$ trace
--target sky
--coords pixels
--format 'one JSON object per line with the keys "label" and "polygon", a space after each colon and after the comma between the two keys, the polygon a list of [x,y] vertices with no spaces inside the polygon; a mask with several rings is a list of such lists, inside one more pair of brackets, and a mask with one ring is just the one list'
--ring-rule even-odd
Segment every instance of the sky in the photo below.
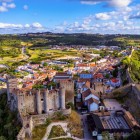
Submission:
{"label": "sky", "polygon": [[140,34],[140,0],[0,0],[0,34],[22,33],[35,32],[43,32],[66,33],[89,33],[96,34],[94,33],[107,34]]}

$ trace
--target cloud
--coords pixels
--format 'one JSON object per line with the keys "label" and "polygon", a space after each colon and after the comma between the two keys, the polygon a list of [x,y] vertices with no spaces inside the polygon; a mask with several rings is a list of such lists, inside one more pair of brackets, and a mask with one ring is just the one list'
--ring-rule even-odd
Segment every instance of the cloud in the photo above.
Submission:
{"label": "cloud", "polygon": [[12,2],[14,0],[0,0],[0,2]]}
{"label": "cloud", "polygon": [[140,19],[140,12],[138,12],[135,14],[130,16],[129,18],[132,19]]}
{"label": "cloud", "polygon": [[10,4],[9,5],[8,3],[7,8],[11,8],[11,9],[16,7],[17,6],[13,3]]}
{"label": "cloud", "polygon": [[93,5],[101,3],[101,2],[105,2],[106,4],[107,5],[111,7],[119,7],[117,8],[121,7],[125,7],[129,5],[132,1],[133,0],[81,0],[81,2],[80,0],[81,4]]}
{"label": "cloud", "polygon": [[36,22],[31,24],[27,24],[23,25],[24,24],[19,24],[5,23],[0,22],[0,34],[5,34],[10,33],[14,34],[12,33],[22,33],[35,32],[33,33],[38,32],[48,31],[46,27],[43,27],[40,23]]}
{"label": "cloud", "polygon": [[6,7],[2,6],[0,6],[0,12],[7,12],[8,10]]}
{"label": "cloud", "polygon": [[11,29],[18,28],[23,28],[23,25],[19,24],[14,24],[4,23],[0,23],[0,29],[8,29],[13,28]]}
{"label": "cloud", "polygon": [[28,24],[22,25],[23,24],[18,24],[4,23],[0,22],[0,29],[12,29],[10,30],[17,29],[26,29],[24,28],[29,29],[42,29],[43,27],[40,23],[36,22],[31,24],[32,25]]}
{"label": "cloud", "polygon": [[29,28],[31,26],[29,24],[25,24],[25,28]]}
{"label": "cloud", "polygon": [[36,22],[35,21],[32,25],[33,28],[42,28],[43,27],[40,23]]}
{"label": "cloud", "polygon": [[97,13],[99,14],[95,14],[95,18],[98,20],[109,20],[111,18],[109,14],[105,13]]}
{"label": "cloud", "polygon": [[87,25],[91,23],[92,19],[92,17],[90,15],[89,17],[84,19],[83,24]]}
{"label": "cloud", "polygon": [[24,10],[28,10],[28,5],[24,5],[23,8]]}
{"label": "cloud", "polygon": [[2,5],[0,7],[0,12],[6,12],[10,9],[14,9],[16,7],[15,3],[9,3],[11,4],[4,2],[2,2]]}
{"label": "cloud", "polygon": [[116,7],[126,7],[133,1],[131,0],[111,0],[108,2],[109,6]]}
{"label": "cloud", "polygon": [[101,2],[98,2],[94,1],[96,2],[92,1],[87,1],[83,0],[82,2],[81,0],[81,4],[92,5],[94,5],[99,3]]}

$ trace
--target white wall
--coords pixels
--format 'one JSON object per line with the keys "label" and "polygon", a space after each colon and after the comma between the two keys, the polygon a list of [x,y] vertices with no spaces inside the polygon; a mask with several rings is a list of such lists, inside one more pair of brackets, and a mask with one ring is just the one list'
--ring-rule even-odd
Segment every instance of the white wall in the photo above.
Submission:
{"label": "white wall", "polygon": [[98,100],[100,99],[96,96],[92,94],[91,94],[84,99],[87,100],[91,98],[93,98],[97,100]]}
{"label": "white wall", "polygon": [[98,105],[95,103],[91,103],[93,104],[90,104],[88,108],[90,112],[91,111],[95,111],[98,110]]}

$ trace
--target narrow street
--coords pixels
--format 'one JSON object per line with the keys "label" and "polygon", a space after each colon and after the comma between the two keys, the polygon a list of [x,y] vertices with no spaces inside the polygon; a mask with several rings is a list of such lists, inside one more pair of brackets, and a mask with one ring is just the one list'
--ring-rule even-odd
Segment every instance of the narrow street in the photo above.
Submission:
{"label": "narrow street", "polygon": [[93,140],[93,138],[90,131],[88,129],[87,120],[86,122],[87,114],[83,114],[85,115],[81,115],[81,119],[83,124],[84,136],[83,140]]}

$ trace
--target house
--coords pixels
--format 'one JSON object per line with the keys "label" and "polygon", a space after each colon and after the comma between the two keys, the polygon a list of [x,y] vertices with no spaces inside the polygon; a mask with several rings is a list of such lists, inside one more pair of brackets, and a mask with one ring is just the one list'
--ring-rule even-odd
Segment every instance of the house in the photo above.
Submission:
{"label": "house", "polygon": [[88,81],[89,83],[91,80],[92,79],[87,79],[79,78],[77,82],[76,83],[76,87],[80,89],[81,89],[84,84]]}
{"label": "house", "polygon": [[104,77],[102,73],[98,73],[94,75],[94,81],[97,82],[102,82]]}
{"label": "house", "polygon": [[93,98],[91,98],[87,100],[87,105],[88,109],[90,112],[95,111],[97,111],[99,107],[99,101]]}
{"label": "house", "polygon": [[81,93],[85,91],[91,87],[91,84],[90,79],[85,80],[87,79],[79,79],[76,84],[77,90],[77,98],[80,99],[81,99]]}
{"label": "house", "polygon": [[120,87],[120,79],[116,78],[112,78],[111,81],[111,86],[116,87]]}
{"label": "house", "polygon": [[107,62],[107,59],[103,58],[104,59],[100,59],[99,61],[96,62],[99,64]]}
{"label": "house", "polygon": [[107,93],[111,93],[114,88],[110,86],[107,86],[107,87],[105,90],[106,95]]}
{"label": "house", "polygon": [[118,114],[116,111],[114,115],[110,114],[109,117],[107,112],[107,116],[104,112],[101,116],[99,116],[95,114],[91,114],[87,116],[87,121],[89,129],[91,132],[93,137],[97,139],[99,139],[99,136],[102,140],[103,139],[102,134],[104,132],[108,132],[109,134],[109,136],[115,137],[115,133],[117,133],[121,135],[121,136],[125,136],[131,134],[131,133],[133,129],[128,125],[128,121],[124,118],[125,114],[122,110],[122,114],[121,112],[118,116]]}
{"label": "house", "polygon": [[79,74],[80,78],[87,79],[93,78],[93,74],[91,73],[86,72],[82,72]]}
{"label": "house", "polygon": [[90,68],[89,64],[81,63],[76,65],[75,70],[81,70],[86,71],[90,70]]}
{"label": "house", "polygon": [[90,55],[92,58],[93,59],[101,56],[99,55],[101,54],[90,54]]}
{"label": "house", "polygon": [[72,79],[72,74],[69,74],[65,72],[60,72],[56,73],[56,74],[53,79],[55,81],[53,82],[58,82],[62,80],[65,80]]}
{"label": "house", "polygon": [[99,101],[99,95],[93,92],[89,89],[88,89],[82,93],[83,98],[84,96],[83,100],[86,101],[91,98],[95,99]]}
{"label": "house", "polygon": [[[91,93],[90,89],[87,89],[87,90],[81,93],[82,97],[82,101],[85,102],[85,100],[86,96],[87,98]],[[85,104],[86,104],[87,103],[85,103]]]}
{"label": "house", "polygon": [[82,100],[85,106],[87,106],[89,111],[92,112],[90,111],[94,111],[98,110],[99,104],[100,103],[99,96],[96,94],[90,91],[92,90],[88,89],[80,94],[82,94]]}

